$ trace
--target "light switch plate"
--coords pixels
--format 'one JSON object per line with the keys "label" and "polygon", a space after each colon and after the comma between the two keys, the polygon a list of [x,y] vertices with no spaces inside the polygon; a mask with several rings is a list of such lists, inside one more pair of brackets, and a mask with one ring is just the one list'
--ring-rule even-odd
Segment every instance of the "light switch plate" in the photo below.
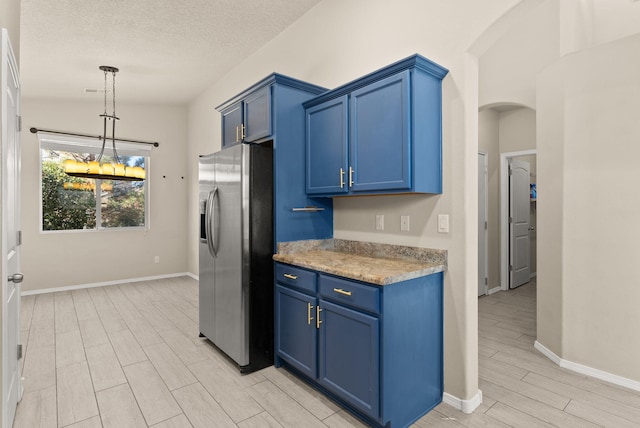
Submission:
{"label": "light switch plate", "polygon": [[449,233],[449,215],[445,214],[439,214],[438,217],[438,232],[441,233]]}
{"label": "light switch plate", "polygon": [[405,216],[401,216],[400,221],[401,231],[409,231],[410,229],[410,217],[407,215],[403,215]]}
{"label": "light switch plate", "polygon": [[375,224],[376,230],[384,230],[384,215],[376,215],[376,222]]}

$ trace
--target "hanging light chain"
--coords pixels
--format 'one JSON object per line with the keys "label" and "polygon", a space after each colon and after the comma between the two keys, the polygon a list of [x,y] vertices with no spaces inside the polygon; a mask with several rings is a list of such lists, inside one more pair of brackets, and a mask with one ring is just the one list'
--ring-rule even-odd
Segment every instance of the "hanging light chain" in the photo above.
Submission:
{"label": "hanging light chain", "polygon": [[107,112],[107,69],[101,67],[104,72],[104,112],[101,116],[103,117],[103,129],[102,144],[100,152],[96,159],[98,162],[102,163],[102,158],[104,153],[106,141],[106,125],[108,113]]}
{"label": "hanging light chain", "polygon": [[116,76],[116,72],[114,71],[112,71],[112,93],[113,111],[112,113],[115,120],[116,116],[116,98],[115,100],[116,95],[115,88],[116,90],[115,82]]}
{"label": "hanging light chain", "polygon": [[112,145],[114,154],[114,158],[117,164],[120,164],[121,162],[116,149],[115,138],[115,121],[118,120],[116,113],[116,102],[115,98],[116,96],[115,89],[115,85],[116,69],[112,69],[112,101],[113,105],[112,118],[111,117],[112,123]]}
{"label": "hanging light chain", "polygon": [[107,85],[107,71],[105,68],[104,73],[104,114],[106,117],[107,113],[107,90],[108,92]]}

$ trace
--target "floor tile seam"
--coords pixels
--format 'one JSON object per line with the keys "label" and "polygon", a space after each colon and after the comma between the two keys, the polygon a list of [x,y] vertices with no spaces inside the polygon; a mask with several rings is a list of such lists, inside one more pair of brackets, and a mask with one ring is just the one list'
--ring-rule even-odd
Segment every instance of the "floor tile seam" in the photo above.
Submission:
{"label": "floor tile seam", "polygon": [[138,345],[139,347],[140,345],[138,341],[132,331],[128,328],[124,328],[124,329],[112,331],[109,332],[105,330],[105,332],[110,343],[115,352],[121,367],[125,367],[136,363],[141,361],[136,361],[136,362],[124,365],[123,366],[122,362],[118,356],[118,354],[116,351],[116,347],[112,338],[111,335],[115,333],[120,333],[127,332],[131,335]]}
{"label": "floor tile seam", "polygon": [[[91,383],[91,388],[93,392],[93,396],[98,412],[97,416],[99,416],[101,420],[102,420],[98,402],[97,398],[97,394],[95,389],[95,385],[93,380],[93,376],[90,368],[88,360],[84,360],[86,361],[76,362],[72,364],[77,364],[83,362],[85,362],[87,366],[87,369]],[[57,393],[58,377],[58,369],[56,366],[56,401],[59,398]],[[81,421],[74,421],[71,425]],[[62,366],[62,368],[70,366],[68,365]],[[90,417],[96,416],[94,415]]]}
{"label": "floor tile seam", "polygon": [[[206,393],[219,407],[229,419],[231,421],[237,426],[238,425],[229,414],[222,405],[204,385],[198,380],[197,384],[199,384]],[[191,425],[194,426],[190,419],[188,414],[183,407],[180,401],[175,395],[176,392],[183,389],[191,387],[197,383],[192,384],[184,386],[185,387],[177,388],[170,392],[173,398],[182,412],[188,420]],[[263,406],[258,406],[261,408]]]}
{"label": "floor tile seam", "polygon": [[[526,372],[523,376],[519,378],[515,377],[513,378],[522,381],[524,377],[525,377],[531,372],[528,370],[514,365],[506,362],[502,362],[498,360],[490,358],[485,359],[489,360],[495,361],[497,363],[501,363],[502,365],[506,365],[513,369],[525,371]],[[479,363],[482,359],[486,358],[482,358],[479,358]],[[479,368],[479,373],[480,371],[480,364],[478,364]]]}
{"label": "floor tile seam", "polygon": [[[550,405],[541,401],[505,387],[498,384],[489,380],[484,379],[484,382],[492,384],[496,387],[504,389],[515,395],[521,396],[521,399],[530,400],[536,402],[538,406],[542,407],[547,408],[552,411],[562,412],[570,414],[564,411],[571,401],[575,401],[571,398],[569,398],[566,405],[561,409]],[[516,408],[503,401],[491,396],[492,395],[487,395],[487,397],[515,409],[520,412],[536,417],[538,417],[520,408]],[[547,423],[553,424],[553,421],[545,421],[544,419],[538,418]],[[570,415],[574,417],[578,417],[575,415]],[[579,417],[579,419],[585,419]]]}
{"label": "floor tile seam", "polygon": [[78,313],[78,305],[75,298],[73,299],[74,307],[78,321],[82,321],[95,318],[99,318],[99,317],[97,309],[90,296],[87,293],[87,297],[88,301],[86,304],[90,304],[91,308],[93,309],[93,313],[95,313],[95,317],[93,316],[87,318],[83,318],[81,319],[79,314]]}
{"label": "floor tile seam", "polygon": [[[326,395],[323,395],[325,398],[338,407],[338,411],[334,411],[329,415],[322,419],[318,417],[309,409],[293,395],[288,392],[277,383],[275,382],[269,377],[265,375],[266,380],[268,380],[276,386],[287,395],[290,397],[304,408],[315,416],[319,420],[323,421],[332,416],[338,413],[343,409],[342,405],[333,400],[332,398]],[[303,380],[296,377],[296,379],[301,380],[305,386],[307,386],[311,389],[310,393],[313,392],[319,392]],[[286,368],[282,367],[276,370],[286,370]],[[291,372],[286,372],[294,376]]]}
{"label": "floor tile seam", "polygon": [[[80,337],[80,342],[82,345],[82,352],[84,356],[84,360],[73,361],[59,367],[66,367],[72,364],[73,364],[84,361],[88,363],[88,359],[86,354],[86,350],[84,346],[84,342],[82,338],[82,334],[78,328],[78,333]],[[58,342],[57,337],[58,333],[55,333],[56,337],[55,340],[56,344],[55,348],[56,362],[56,369],[59,368],[57,364],[58,363],[57,358],[57,346]],[[59,333],[61,334],[65,334],[70,333],[75,331],[77,330],[71,330],[71,331],[63,333]]]}
{"label": "floor tile seam", "polygon": [[[566,407],[566,404],[561,408],[548,403],[543,402],[538,399],[525,394],[523,392],[521,389],[514,389],[505,385],[490,380],[492,379],[486,376],[480,375],[479,376],[484,382],[488,382],[498,386],[513,393],[521,395],[528,398],[539,402],[547,406],[562,410],[562,408]],[[540,387],[521,380],[514,379],[514,381],[519,382],[523,382],[527,384],[532,387],[542,390],[541,392],[544,392],[556,395],[562,399],[569,401],[572,397],[567,397],[549,389]]]}
{"label": "floor tile seam", "polygon": [[[602,404],[602,401],[611,401],[620,406],[631,411],[636,412],[640,415],[640,408],[626,404],[608,396],[593,391],[587,390],[573,384],[569,384],[557,379],[552,379],[543,374],[535,373],[530,373],[539,376],[554,382],[560,383],[574,391],[569,395],[571,395],[570,399],[574,400],[583,404],[592,406],[600,410],[620,417],[636,423],[638,419],[629,419],[630,416],[623,416],[617,413],[613,413],[609,406]],[[548,388],[535,385],[523,379],[524,382],[548,390],[548,391],[555,392]],[[573,392],[577,392],[579,394],[574,394]]]}
{"label": "floor tile seam", "polygon": [[[531,415],[521,410],[514,408],[514,407],[504,403],[505,402],[496,401],[492,407],[491,405],[492,408],[499,403],[503,406],[508,407],[512,411],[515,416],[519,413],[523,413],[530,417],[540,421],[540,425],[547,426],[553,426],[553,425],[543,420],[538,417]],[[502,420],[491,415],[486,415],[495,419],[504,424],[509,425],[507,422],[503,421]]]}
{"label": "floor tile seam", "polygon": [[[193,370],[189,366],[185,364],[185,366],[202,387],[220,407],[233,423],[237,425],[241,422],[250,418],[256,415],[254,415],[239,422],[236,422],[222,404],[209,389],[208,389],[206,385],[201,382],[200,379]],[[255,385],[260,382],[257,382],[253,384],[246,387],[237,388],[247,394],[256,405],[264,412],[270,413],[255,400],[247,391],[247,390]],[[206,357],[212,361],[222,370],[226,369],[220,362],[213,358],[209,356]],[[206,360],[202,360],[192,364],[189,364],[192,366],[201,363]]]}
{"label": "floor tile seam", "polygon": [[[639,420],[635,419],[630,419],[628,416],[610,411],[603,407],[595,406],[591,403],[587,403],[578,399],[572,399],[571,401],[579,404],[586,407],[593,407],[598,411],[624,420],[631,423],[637,424]],[[571,414],[576,417],[580,417],[568,412],[566,413]],[[596,422],[589,421],[596,424]],[[568,407],[569,403],[567,406]]]}
{"label": "floor tile seam", "polygon": [[158,374],[165,384],[167,388],[171,393],[175,390],[198,383],[200,383],[198,378],[184,362],[175,352],[168,343],[167,344],[161,336],[163,340],[162,344],[165,344],[170,351],[180,360],[183,365],[195,380],[196,381],[185,385],[171,389],[162,376],[159,371],[155,364],[147,352],[145,348],[152,346],[160,345],[159,343],[145,346],[145,347],[140,346],[147,357],[147,359],[152,365]]}
{"label": "floor tile seam", "polygon": [[100,309],[111,308],[115,309],[115,305],[110,297],[110,293],[106,291],[115,285],[106,286],[94,287],[87,290],[93,304],[97,311]]}
{"label": "floor tile seam", "polygon": [[[144,417],[144,415],[136,398],[132,388],[128,381],[125,383],[111,386],[98,392],[103,393],[112,389],[120,387],[123,385],[126,385],[133,398],[136,405],[140,413],[143,418],[145,424],[148,428],[149,425]],[[94,392],[96,396],[96,402],[98,409],[101,425],[104,426],[103,419],[103,411],[100,407],[100,403],[97,396],[99,394],[96,392]],[[126,379],[126,373],[125,376]]]}
{"label": "floor tile seam", "polygon": [[[632,408],[633,409],[640,410],[640,392],[633,390],[627,390],[622,386],[609,383],[605,381],[588,376],[579,379],[584,382],[594,383],[596,385],[600,385],[605,388],[611,388],[615,390],[619,393],[635,397],[638,401],[637,405],[628,404],[628,403],[621,401],[616,397],[612,396],[607,393],[603,391],[591,390],[585,390],[592,393],[614,401],[618,403]],[[569,371],[569,373],[574,373],[576,372]]]}
{"label": "floor tile seam", "polygon": [[[151,426],[144,413],[134,390],[130,383],[129,377],[124,369],[125,366],[120,366],[123,368],[123,372],[127,380],[127,384],[138,407],[145,423],[147,427]],[[184,408],[183,410],[179,403],[173,395],[171,391],[169,392],[173,399],[180,409],[183,414],[184,412]],[[148,361],[156,372],[157,374],[157,369],[153,365],[149,359],[145,360]],[[127,367],[144,362],[144,361],[137,362],[127,365]],[[169,419],[179,415],[174,415],[168,418]],[[157,375],[162,379],[159,374]]]}
{"label": "floor tile seam", "polygon": [[[92,381],[93,391],[94,389],[94,394],[97,394],[98,392],[106,390],[116,386],[122,385],[123,383],[119,383],[119,384],[97,390],[93,378],[94,378],[93,373],[91,369],[91,364],[87,355],[87,363]],[[122,366],[121,366],[114,348],[113,350],[113,346],[110,342],[109,344],[113,352],[113,354],[116,358],[116,360],[118,363],[124,375],[124,370],[122,370]],[[97,347],[102,345],[96,345],[92,347],[89,348]],[[128,383],[128,381],[124,382],[124,383]],[[86,352],[86,348],[85,348],[85,354]],[[126,376],[125,374],[125,378],[126,380]],[[96,395],[96,399],[97,401],[97,397]]]}
{"label": "floor tile seam", "polygon": [[79,423],[84,422],[96,417],[100,418],[101,425],[102,427],[102,421],[100,415],[100,410],[98,415],[91,416],[82,420],[77,421],[70,424],[64,425],[61,427],[58,428],[67,428]]}
{"label": "floor tile seam", "polygon": [[[277,384],[270,380],[269,378],[265,377],[264,381],[258,382],[250,387],[248,388],[253,388],[263,383],[268,382],[272,384],[276,388],[289,397],[295,402],[303,409],[315,419],[324,425],[327,425],[312,412],[308,409],[294,397],[292,396],[286,391]],[[344,408],[339,404],[340,409]],[[335,402],[328,397],[332,402]],[[267,412],[269,410],[265,409]]]}

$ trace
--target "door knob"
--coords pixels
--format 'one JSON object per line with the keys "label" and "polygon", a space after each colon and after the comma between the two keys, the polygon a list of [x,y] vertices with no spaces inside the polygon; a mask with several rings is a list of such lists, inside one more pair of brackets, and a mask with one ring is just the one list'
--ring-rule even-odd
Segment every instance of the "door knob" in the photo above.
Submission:
{"label": "door knob", "polygon": [[22,282],[23,280],[24,275],[20,273],[16,273],[12,275],[9,275],[7,279],[9,282],[13,282],[17,284]]}

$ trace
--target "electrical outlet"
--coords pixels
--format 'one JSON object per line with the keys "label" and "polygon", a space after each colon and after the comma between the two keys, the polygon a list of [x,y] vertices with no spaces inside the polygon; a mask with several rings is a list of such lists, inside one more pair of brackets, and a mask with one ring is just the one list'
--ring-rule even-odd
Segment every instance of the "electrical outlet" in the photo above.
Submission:
{"label": "electrical outlet", "polygon": [[407,215],[401,216],[400,223],[401,231],[407,231],[407,233],[410,229],[410,217]]}
{"label": "electrical outlet", "polygon": [[154,259],[154,263],[159,264],[160,262],[160,256],[155,256]]}
{"label": "electrical outlet", "polygon": [[376,230],[384,230],[384,215],[376,215],[375,221],[376,220],[375,226]]}

